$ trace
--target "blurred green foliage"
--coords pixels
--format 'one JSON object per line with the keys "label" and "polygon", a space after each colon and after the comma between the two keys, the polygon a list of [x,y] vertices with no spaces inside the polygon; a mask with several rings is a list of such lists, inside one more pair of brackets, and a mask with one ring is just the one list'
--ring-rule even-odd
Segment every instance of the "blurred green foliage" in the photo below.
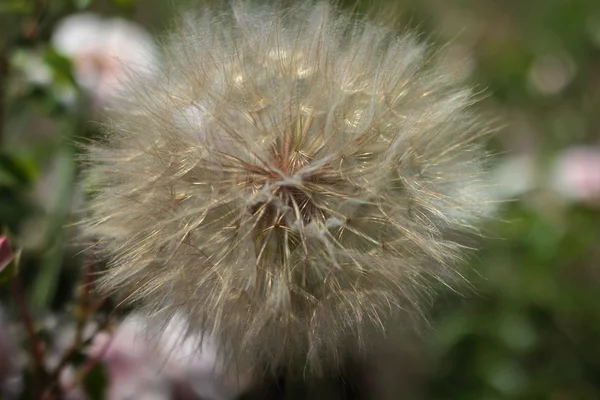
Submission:
{"label": "blurred green foliage", "polygon": [[[404,391],[420,398],[473,400],[496,399],[600,399],[600,205],[569,204],[542,185],[535,185],[515,199],[501,206],[498,216],[485,228],[487,237],[478,241],[481,250],[472,260],[467,277],[474,288],[445,293],[434,305],[428,329],[416,359],[405,359],[423,372]],[[83,261],[76,255],[86,244],[78,242],[74,227],[82,189],[77,184],[76,142],[97,134],[97,115],[88,96],[77,86],[71,61],[55,51],[49,42],[53,27],[60,18],[82,10],[136,20],[157,34],[168,25],[173,6],[161,0],[1,0],[0,5],[0,62],[9,66],[0,79],[3,113],[0,158],[0,224],[14,232],[24,250],[21,269],[33,310],[59,309],[72,300],[74,282]],[[543,1],[491,0],[405,0],[397,9],[405,23],[424,32],[431,40],[440,43],[451,42],[459,52],[454,55],[459,66],[472,69],[471,82],[489,95],[479,107],[504,127],[495,137],[491,150],[499,154],[532,154],[539,168],[537,179],[547,179],[551,159],[568,146],[600,144],[600,3],[596,0],[547,0]],[[21,59],[23,52],[36,55],[52,77],[47,85],[29,81],[25,71],[33,59]],[[93,389],[106,378],[98,369],[84,383]],[[543,77],[547,65],[559,68],[553,81]],[[67,107],[61,99],[67,89],[72,91],[75,100]],[[369,1],[359,2],[359,12],[373,6]],[[566,81],[557,89],[553,86],[558,78]],[[7,294],[0,293],[0,300],[9,301]]]}

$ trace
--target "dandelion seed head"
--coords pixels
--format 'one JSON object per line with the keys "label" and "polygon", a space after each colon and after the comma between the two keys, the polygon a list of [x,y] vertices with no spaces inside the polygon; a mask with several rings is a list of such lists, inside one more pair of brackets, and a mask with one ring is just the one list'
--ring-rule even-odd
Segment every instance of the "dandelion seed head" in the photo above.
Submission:
{"label": "dandelion seed head", "polygon": [[274,369],[298,359],[313,369],[335,364],[345,353],[368,343],[370,332],[384,330],[388,317],[418,311],[431,278],[448,283],[464,253],[458,234],[474,232],[486,209],[485,155],[479,139],[490,131],[470,109],[475,97],[436,61],[436,53],[410,33],[403,34],[348,15],[327,4],[308,2],[288,8],[237,2],[226,10],[205,10],[202,15],[183,19],[162,46],[162,65],[152,78],[141,77],[129,85],[112,117],[103,142],[89,148],[87,177],[93,188],[86,232],[97,239],[110,264],[101,282],[106,290],[124,289],[158,320],[184,314],[192,329],[220,339],[223,357]]}

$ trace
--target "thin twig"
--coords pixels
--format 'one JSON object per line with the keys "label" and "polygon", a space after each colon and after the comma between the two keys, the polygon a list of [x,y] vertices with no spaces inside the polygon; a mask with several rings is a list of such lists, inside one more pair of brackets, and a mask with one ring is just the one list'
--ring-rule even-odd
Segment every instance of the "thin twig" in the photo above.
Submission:
{"label": "thin twig", "polygon": [[81,345],[83,338],[84,328],[94,311],[91,302],[91,291],[93,283],[93,277],[95,269],[95,262],[93,256],[89,256],[88,261],[87,260],[81,287],[79,289],[78,303],[76,319],[77,321],[77,326],[75,342],[77,346]]}
{"label": "thin twig", "polygon": [[42,20],[48,5],[48,0],[37,0],[34,5],[34,8],[29,19],[25,24],[23,34],[25,38],[31,39],[35,39],[39,34],[39,29],[40,21]]}
{"label": "thin twig", "polygon": [[45,366],[45,355],[43,343],[38,337],[36,331],[34,322],[30,311],[27,305],[23,292],[19,277],[17,274],[12,280],[10,284],[12,293],[16,304],[17,309],[29,339],[32,358],[34,365],[36,380],[35,385],[36,391],[43,387],[44,382],[48,375]]}
{"label": "thin twig", "polygon": [[[95,269],[94,257],[90,257],[86,264],[85,271],[82,278],[82,283],[78,291],[78,303],[75,310],[76,328],[75,334],[73,342],[65,352],[52,372],[51,377],[51,382],[58,382],[61,372],[71,361],[77,354],[81,352],[84,344],[84,334],[85,328],[89,320],[102,305],[105,298],[92,305],[91,297],[91,293],[93,282],[93,276]],[[102,328],[101,326],[91,337],[95,336]]]}

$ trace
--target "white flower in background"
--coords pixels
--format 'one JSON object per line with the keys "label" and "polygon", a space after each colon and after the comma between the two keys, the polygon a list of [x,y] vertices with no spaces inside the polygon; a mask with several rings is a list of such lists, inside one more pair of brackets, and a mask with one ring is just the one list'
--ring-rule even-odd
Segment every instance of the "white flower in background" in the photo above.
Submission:
{"label": "white flower in background", "polygon": [[494,170],[492,180],[495,184],[493,187],[495,191],[497,198],[503,200],[512,199],[523,195],[529,191],[535,189],[538,184],[538,171],[533,154],[523,154],[521,155],[515,155],[506,157],[498,163]]}
{"label": "white flower in background", "polygon": [[567,149],[558,155],[554,163],[550,176],[549,186],[568,200],[586,203],[591,203],[600,204],[600,148],[589,146],[579,146]]}
{"label": "white flower in background", "polygon": [[61,81],[55,79],[54,72],[51,66],[44,57],[43,50],[39,49],[17,49],[12,56],[11,64],[16,70],[20,71],[26,82],[31,85],[43,87],[50,92],[55,99],[64,105],[70,106],[75,104],[77,99],[77,93],[74,87],[70,82]]}
{"label": "white flower in background", "polygon": [[51,67],[46,63],[39,51],[32,51],[20,49],[14,52],[11,60],[13,65],[22,71],[27,81],[33,84],[43,86],[47,86],[51,85],[53,78]]}
{"label": "white flower in background", "polygon": [[558,52],[555,54],[545,54],[535,60],[530,70],[529,77],[530,87],[536,92],[543,95],[549,96],[558,94],[565,89],[575,76],[576,71],[576,67],[575,63],[570,55],[564,52]]}
{"label": "white flower in background", "polygon": [[91,92],[97,101],[106,101],[123,82],[127,77],[129,71],[138,74],[150,73],[155,62],[154,44],[150,35],[140,26],[133,22],[118,18],[105,19],[90,13],[83,13],[70,16],[62,20],[55,29],[52,38],[52,44],[57,51],[72,59],[75,69],[75,77],[80,85]]}

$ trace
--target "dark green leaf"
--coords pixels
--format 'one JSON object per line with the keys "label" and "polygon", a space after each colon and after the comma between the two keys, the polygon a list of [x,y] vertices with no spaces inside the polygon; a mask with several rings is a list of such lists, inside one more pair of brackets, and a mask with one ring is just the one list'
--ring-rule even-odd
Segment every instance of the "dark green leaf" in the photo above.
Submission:
{"label": "dark green leaf", "polygon": [[108,378],[105,370],[103,364],[96,364],[92,369],[85,377],[83,381],[84,388],[90,399],[95,400],[101,400],[105,398],[104,394],[106,390],[108,382]]}
{"label": "dark green leaf", "polygon": [[25,157],[20,157],[4,154],[0,154],[0,186],[11,187],[21,187],[26,186],[33,182],[37,175],[38,169],[34,161]]}

